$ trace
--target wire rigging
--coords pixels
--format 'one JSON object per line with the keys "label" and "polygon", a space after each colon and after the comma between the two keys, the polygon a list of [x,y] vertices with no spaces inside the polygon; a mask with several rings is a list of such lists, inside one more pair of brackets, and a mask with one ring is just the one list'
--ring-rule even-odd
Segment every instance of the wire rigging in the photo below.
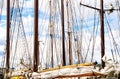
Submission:
{"label": "wire rigging", "polygon": [[1,0],[0,3],[1,7],[0,5],[0,22],[1,24],[1,20],[3,9],[4,5],[3,7],[4,3],[4,0]]}
{"label": "wire rigging", "polygon": [[[105,13],[105,18],[107,22],[108,26],[108,28],[110,31],[110,32],[112,39],[115,50],[117,52],[116,56],[117,56],[117,53],[120,58],[120,54],[118,49],[117,44],[113,35],[109,22],[106,16],[106,15]],[[117,58],[118,57],[116,57],[116,58]]]}

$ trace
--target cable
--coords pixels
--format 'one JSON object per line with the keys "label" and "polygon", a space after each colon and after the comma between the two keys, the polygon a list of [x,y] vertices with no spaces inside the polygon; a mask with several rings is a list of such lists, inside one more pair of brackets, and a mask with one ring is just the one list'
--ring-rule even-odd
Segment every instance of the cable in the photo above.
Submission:
{"label": "cable", "polygon": [[119,58],[120,56],[119,51],[117,47],[117,44],[114,38],[110,25],[106,16],[106,13],[105,16],[108,26],[109,31],[110,29],[111,37],[112,35],[113,44],[115,47],[116,53],[117,51]]}
{"label": "cable", "polygon": [[3,2],[0,2],[1,3],[0,10],[0,24],[1,22],[2,12],[3,10],[4,0],[1,1]]}

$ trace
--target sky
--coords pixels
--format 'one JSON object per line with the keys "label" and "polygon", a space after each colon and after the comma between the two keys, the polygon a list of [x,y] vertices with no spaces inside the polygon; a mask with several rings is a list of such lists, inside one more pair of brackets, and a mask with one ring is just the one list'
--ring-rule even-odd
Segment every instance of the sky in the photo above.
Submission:
{"label": "sky", "polygon": [[[94,61],[98,61],[99,62],[101,61],[100,50],[100,30],[99,13],[98,11],[92,10],[86,7],[82,6],[79,5],[80,2],[87,5],[99,8],[100,4],[99,0],[68,0],[64,0],[65,4],[65,25],[66,45],[68,43],[67,38],[67,15],[66,2],[68,1],[68,6],[73,7],[72,8],[72,10],[69,8],[70,13],[69,14],[70,16],[69,21],[71,25],[70,27],[72,28],[72,32],[77,31],[77,34],[75,35],[74,36],[75,39],[78,34],[79,39],[78,39],[79,41],[81,37],[80,34],[81,34],[80,30],[81,26],[83,26],[82,39],[82,50],[83,56],[84,58],[87,54],[88,51],[87,61],[90,62],[91,55],[93,43],[95,43],[94,54],[93,59],[94,57]],[[22,6],[22,1],[24,4],[22,8],[21,7],[22,13],[22,19],[24,28],[25,35],[26,33],[26,37],[28,44],[28,50],[27,50],[26,42],[22,42],[25,40],[23,36],[22,38],[23,33],[24,32],[20,32],[19,38],[18,43],[17,50],[15,50],[16,46],[18,30],[17,31],[19,23],[16,22],[16,30],[14,34],[14,38],[13,47],[11,50],[12,53],[11,58],[11,63],[13,63],[13,58],[15,54],[16,55],[14,61],[15,59],[14,63],[21,61],[19,59],[24,57],[27,59],[29,59],[25,57],[28,56],[30,52],[30,56],[32,58],[33,58],[32,53],[33,55],[33,37],[34,15],[34,11],[33,9],[34,5],[34,1],[32,0],[23,0],[25,1],[21,0],[20,1],[19,5]],[[119,46],[120,38],[120,32],[119,20],[118,16],[120,16],[120,13],[116,11],[111,13],[107,12],[106,12],[104,16],[105,16],[105,51],[107,56],[111,58],[112,58],[111,48],[113,51],[113,47],[115,51],[113,55],[117,58],[119,56],[115,47],[116,46],[119,51],[120,47],[120,44]],[[43,59],[39,62],[45,65],[46,62],[49,62],[46,59],[49,53],[48,48],[50,49],[49,44],[47,44],[50,42],[49,37],[49,8],[49,0],[39,0],[39,39],[41,47],[39,48],[41,52],[45,52],[46,53],[41,55],[40,54],[40,59]],[[58,54],[54,53],[55,57],[56,60],[61,60],[57,63],[54,64],[58,64],[62,61],[60,57],[61,55],[62,50],[61,46],[62,46],[60,42],[61,38],[60,33],[61,35],[61,30],[60,10],[60,4],[56,4],[61,1],[59,0],[50,0],[55,2],[53,4],[57,6],[52,6],[52,21],[56,23],[52,23],[57,27],[54,27],[56,36],[54,37],[56,42],[59,46],[58,46],[54,44],[54,48],[56,47],[57,50],[54,49],[54,52],[61,52]],[[5,54],[2,54],[5,52],[6,44],[6,0],[4,0],[4,3],[2,10],[0,8],[0,14],[2,11],[2,15],[0,15],[1,18],[0,23],[0,59],[2,59]],[[111,7],[110,4],[113,4],[114,7],[117,8],[117,6],[120,1],[116,0],[104,0],[104,7],[105,9],[109,9]],[[91,38],[92,34],[93,36],[93,31],[94,25],[96,30],[95,37],[95,39]],[[80,47],[75,45],[73,42],[73,49],[72,51],[76,52],[76,47]],[[74,58],[74,62],[77,62],[77,58],[75,54]],[[14,28],[14,22],[11,22],[13,26],[11,27]],[[66,46],[66,51],[68,50],[67,45]],[[108,27],[108,23],[109,21],[109,25],[111,28]],[[24,29],[22,27],[20,30],[21,31]],[[77,19],[75,21],[71,20],[73,19]],[[46,60],[45,62],[42,62],[42,60]],[[3,0],[0,0],[1,1],[0,5],[3,1]],[[17,5],[15,5],[15,8],[17,8]],[[19,16],[18,18],[15,20],[19,20]],[[94,21],[95,18],[96,19],[95,24]],[[26,49],[28,53],[26,53],[25,55]],[[72,5],[70,6],[70,5],[72,2]],[[18,10],[14,11],[14,13]],[[94,14],[96,17],[94,18]],[[49,60],[51,59],[49,58],[47,59]],[[10,3],[13,4],[13,2]],[[108,22],[106,21],[107,19],[108,21]],[[53,61],[56,62],[58,62],[57,61]],[[12,9],[12,4],[11,7]],[[68,58],[67,61],[68,63]],[[118,60],[120,59],[115,59]],[[91,39],[91,43],[90,41]]]}

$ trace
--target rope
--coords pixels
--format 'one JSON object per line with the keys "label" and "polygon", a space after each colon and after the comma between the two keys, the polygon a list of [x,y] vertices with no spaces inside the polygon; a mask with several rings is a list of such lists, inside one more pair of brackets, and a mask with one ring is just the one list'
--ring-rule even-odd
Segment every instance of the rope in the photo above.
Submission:
{"label": "rope", "polygon": [[[106,13],[105,16],[108,26],[108,28],[110,31],[111,37],[112,35],[113,44],[115,47],[116,53],[117,51],[119,58],[120,56],[119,51],[116,44],[117,44],[114,38],[110,25],[106,16]],[[117,57],[116,56],[116,58],[117,58]]]}
{"label": "rope", "polygon": [[0,10],[0,21],[1,23],[1,19],[3,8],[4,0],[1,1],[3,2],[0,2],[1,3]]}

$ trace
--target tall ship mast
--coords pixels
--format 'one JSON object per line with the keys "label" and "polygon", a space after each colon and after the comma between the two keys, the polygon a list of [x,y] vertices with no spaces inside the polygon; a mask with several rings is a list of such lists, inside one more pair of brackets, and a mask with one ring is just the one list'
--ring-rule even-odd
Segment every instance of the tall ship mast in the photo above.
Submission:
{"label": "tall ship mast", "polygon": [[34,64],[34,69],[33,69],[35,73],[38,69],[38,66],[39,58],[38,45],[38,16],[39,18],[38,11],[39,13],[38,6],[39,0],[34,0],[34,62],[33,60]]}
{"label": "tall ship mast", "polygon": [[7,0],[7,22],[6,20],[7,26],[6,24],[7,28],[7,29],[6,33],[7,31],[6,36],[6,44],[7,42],[6,47],[6,73],[10,72],[9,71],[10,65],[10,0]]}
{"label": "tall ship mast", "polygon": [[[105,50],[104,37],[104,16],[103,3],[104,5],[103,0],[101,0],[100,3],[100,8],[101,6],[100,13],[100,17],[101,29],[101,60],[105,54]],[[104,63],[102,59],[102,66],[104,69],[105,65],[105,61]]]}
{"label": "tall ship mast", "polygon": [[67,65],[66,64],[66,60],[65,47],[65,40],[64,42],[65,38],[64,25],[64,0],[61,0],[61,18],[62,22],[61,20],[62,26],[62,45],[63,57],[63,66]]}

